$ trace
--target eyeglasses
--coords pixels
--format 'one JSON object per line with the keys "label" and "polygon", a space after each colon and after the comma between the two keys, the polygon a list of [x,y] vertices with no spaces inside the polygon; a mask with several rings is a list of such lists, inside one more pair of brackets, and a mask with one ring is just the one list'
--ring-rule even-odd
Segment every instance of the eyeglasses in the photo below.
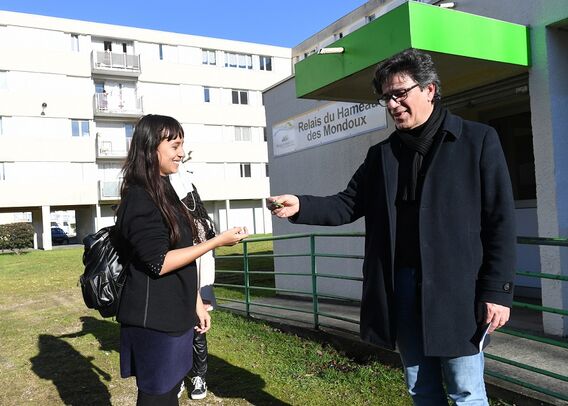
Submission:
{"label": "eyeglasses", "polygon": [[408,96],[408,92],[420,85],[417,83],[412,86],[408,88],[404,89],[399,89],[391,93],[387,93],[383,94],[379,99],[378,97],[378,102],[382,107],[386,107],[391,99],[397,103],[401,103],[400,102],[405,100]]}

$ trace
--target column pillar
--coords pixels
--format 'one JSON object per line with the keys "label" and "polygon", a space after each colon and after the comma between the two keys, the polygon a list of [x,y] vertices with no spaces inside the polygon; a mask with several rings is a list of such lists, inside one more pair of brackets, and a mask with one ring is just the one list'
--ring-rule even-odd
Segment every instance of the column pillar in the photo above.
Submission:
{"label": "column pillar", "polygon": [[[565,113],[565,99],[568,92],[568,77],[564,74],[568,68],[568,51],[564,45],[568,39],[568,33],[543,26],[535,26],[531,36],[532,64],[529,77],[529,84],[531,96],[531,110],[537,192],[537,210],[539,237],[561,237],[568,238],[568,162],[565,158],[568,154],[568,138],[566,134],[568,127],[568,117]],[[541,272],[560,275],[568,275],[568,248],[540,246]],[[565,309],[568,308],[568,282],[553,280],[541,279],[543,306]],[[555,314],[543,313],[544,333],[561,336],[568,336],[568,317]]]}
{"label": "column pillar", "polygon": [[230,200],[226,199],[225,202],[225,211],[226,219],[227,229],[231,228],[235,225],[231,224],[230,217],[231,219],[230,212]]}
{"label": "column pillar", "polygon": [[52,250],[51,229],[50,210],[50,206],[42,206],[36,208],[32,210],[32,222],[34,230],[34,248],[46,250]]}

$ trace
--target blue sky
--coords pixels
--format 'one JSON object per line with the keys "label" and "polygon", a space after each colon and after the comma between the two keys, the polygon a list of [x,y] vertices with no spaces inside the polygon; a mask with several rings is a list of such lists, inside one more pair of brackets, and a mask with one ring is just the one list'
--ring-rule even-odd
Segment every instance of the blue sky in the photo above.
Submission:
{"label": "blue sky", "polygon": [[286,0],[282,1],[262,0],[164,0],[160,1],[124,0],[0,0],[0,10],[13,11],[98,22],[229,39],[289,47],[293,47],[359,6],[365,3],[365,0]]}

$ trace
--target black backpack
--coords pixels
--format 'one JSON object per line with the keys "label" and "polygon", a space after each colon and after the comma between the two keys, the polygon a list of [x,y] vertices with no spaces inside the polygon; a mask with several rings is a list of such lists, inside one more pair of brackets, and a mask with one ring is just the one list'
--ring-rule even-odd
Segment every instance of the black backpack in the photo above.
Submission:
{"label": "black backpack", "polygon": [[84,301],[87,307],[98,310],[103,317],[113,317],[117,315],[121,292],[126,280],[126,270],[127,262],[119,254],[119,239],[115,226],[103,228],[94,234],[87,235],[83,240],[84,248],[83,258],[84,272],[79,281]]}

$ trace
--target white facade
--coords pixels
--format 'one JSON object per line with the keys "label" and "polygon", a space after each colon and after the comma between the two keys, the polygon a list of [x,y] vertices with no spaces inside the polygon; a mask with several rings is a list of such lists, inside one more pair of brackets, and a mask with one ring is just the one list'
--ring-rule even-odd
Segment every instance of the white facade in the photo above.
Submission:
{"label": "white facade", "polygon": [[192,151],[190,165],[194,171],[195,183],[209,211],[220,229],[235,225],[245,225],[254,233],[271,232],[271,222],[263,200],[269,193],[267,144],[264,136],[265,114],[261,93],[265,89],[291,74],[290,49],[249,43],[17,13],[0,11],[0,104],[0,213],[32,212],[39,248],[50,249],[50,213],[62,210],[76,210],[77,238],[114,222],[112,206],[119,202],[120,170],[128,149],[134,125],[139,117],[148,113],[170,115],[182,123],[186,134],[185,148]]}

